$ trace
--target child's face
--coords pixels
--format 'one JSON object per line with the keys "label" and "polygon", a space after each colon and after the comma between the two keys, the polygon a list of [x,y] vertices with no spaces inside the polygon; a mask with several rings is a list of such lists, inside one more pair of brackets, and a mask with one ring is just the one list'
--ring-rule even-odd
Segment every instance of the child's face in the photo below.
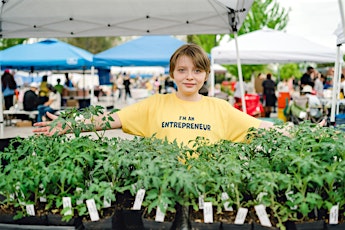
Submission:
{"label": "child's face", "polygon": [[207,75],[205,71],[201,69],[198,69],[194,64],[191,58],[187,56],[182,56],[178,58],[174,71],[174,79],[176,84],[178,88],[178,92],[181,96],[188,97],[189,97],[197,95],[199,90],[207,79],[206,78]]}

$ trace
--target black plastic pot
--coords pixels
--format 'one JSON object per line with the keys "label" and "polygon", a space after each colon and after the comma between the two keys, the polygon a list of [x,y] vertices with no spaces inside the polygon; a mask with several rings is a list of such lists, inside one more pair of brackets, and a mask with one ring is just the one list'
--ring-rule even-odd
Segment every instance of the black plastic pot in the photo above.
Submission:
{"label": "black plastic pot", "polygon": [[221,227],[222,230],[252,230],[253,227],[252,224],[241,224],[241,225],[230,223],[226,223],[222,222]]}
{"label": "black plastic pot", "polygon": [[0,223],[0,229],[3,230],[19,230],[24,229],[29,230],[27,229],[34,230],[74,230],[77,228],[70,226],[56,226],[38,225],[28,225],[10,224],[4,224]]}
{"label": "black plastic pot", "polygon": [[326,225],[325,229],[330,230],[344,230],[345,228],[345,223],[342,223],[334,225],[332,224],[326,224]]}
{"label": "black plastic pot", "polygon": [[57,214],[48,214],[47,217],[47,221],[49,226],[70,226],[76,228],[74,229],[78,229],[81,228],[82,224],[82,220],[81,217],[77,217],[73,218],[68,221],[64,221],[62,220],[62,216]]}
{"label": "black plastic pot", "polygon": [[113,216],[112,216],[105,218],[101,219],[98,221],[83,220],[82,222],[83,224],[83,229],[88,230],[112,230],[113,228]]}
{"label": "black plastic pot", "polygon": [[138,229],[139,230],[144,229],[143,221],[142,220],[143,210],[133,210],[127,209],[121,211],[121,216],[122,224],[124,228],[122,229],[134,230]]}
{"label": "black plastic pot", "polygon": [[[143,226],[145,230],[168,230],[172,229],[173,225],[174,225],[175,217],[176,216],[175,213],[171,214],[172,213],[168,214],[169,216],[173,215],[173,218],[165,218],[164,222],[158,222],[151,218],[148,218],[146,211],[144,211],[142,216],[142,220]],[[151,212],[156,213],[155,209]]]}
{"label": "black plastic pot", "polygon": [[253,230],[279,230],[279,228],[275,227],[270,227],[264,226],[260,224],[256,223],[253,223]]}
{"label": "black plastic pot", "polygon": [[287,227],[288,230],[324,230],[326,225],[325,226],[325,222],[322,220],[318,220],[320,221],[304,222],[297,222],[289,224]]}
{"label": "black plastic pot", "polygon": [[190,219],[191,228],[194,230],[217,230],[221,229],[221,222],[205,223],[203,221],[203,210],[200,210],[196,211],[191,208],[189,213]]}

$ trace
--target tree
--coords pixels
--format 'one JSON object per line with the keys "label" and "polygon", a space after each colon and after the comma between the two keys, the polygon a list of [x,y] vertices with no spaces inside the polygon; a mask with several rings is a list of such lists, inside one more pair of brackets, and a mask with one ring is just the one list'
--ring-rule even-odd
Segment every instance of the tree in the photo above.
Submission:
{"label": "tree", "polygon": [[[241,35],[247,33],[267,27],[273,29],[279,30],[283,30],[286,26],[288,22],[288,13],[289,11],[284,8],[281,8],[279,4],[274,0],[255,0],[242,25],[237,35]],[[193,42],[203,47],[208,54],[214,46],[218,46],[221,40],[225,35],[223,34],[221,35],[189,35],[187,38],[188,42]],[[249,80],[253,74],[265,71],[270,71],[266,65],[242,65],[243,76],[245,80]],[[232,75],[238,76],[237,69],[237,65],[224,65]],[[232,34],[228,35],[233,38],[235,36]]]}
{"label": "tree", "polygon": [[0,50],[4,50],[10,47],[20,44],[21,44],[27,39],[0,39]]}
{"label": "tree", "polygon": [[117,44],[121,41],[121,37],[80,37],[76,38],[66,38],[60,39],[70,44],[89,51],[90,52],[94,54],[96,54],[112,47]]}
{"label": "tree", "polygon": [[282,80],[287,79],[288,79],[293,76],[297,79],[302,75],[302,73],[299,69],[299,68],[298,64],[294,63],[288,63],[290,64],[286,64],[280,67],[279,66],[279,70],[280,76]]}

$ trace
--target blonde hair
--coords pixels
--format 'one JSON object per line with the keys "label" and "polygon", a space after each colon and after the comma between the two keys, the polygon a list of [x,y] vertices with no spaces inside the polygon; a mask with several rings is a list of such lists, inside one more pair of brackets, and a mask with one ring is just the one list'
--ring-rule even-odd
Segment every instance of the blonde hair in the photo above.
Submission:
{"label": "blonde hair", "polygon": [[174,78],[173,73],[178,59],[182,56],[186,56],[191,58],[193,62],[194,65],[198,68],[205,71],[206,73],[206,79],[207,79],[211,69],[210,65],[210,61],[208,56],[207,54],[201,47],[197,45],[192,43],[188,43],[188,44],[183,45],[174,52],[170,59],[170,64],[169,73],[172,78]]}

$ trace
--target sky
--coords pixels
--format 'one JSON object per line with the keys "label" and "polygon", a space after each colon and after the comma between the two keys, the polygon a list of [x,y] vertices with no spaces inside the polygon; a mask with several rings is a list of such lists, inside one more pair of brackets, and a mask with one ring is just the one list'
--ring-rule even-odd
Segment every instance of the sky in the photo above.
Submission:
{"label": "sky", "polygon": [[[341,15],[339,7],[339,0],[276,0],[280,5],[280,6],[291,10],[289,14],[289,21],[285,31],[290,34],[298,35],[316,43],[321,44],[330,47],[336,47],[336,41],[337,37],[334,33],[337,28],[339,23],[341,23]],[[345,0],[341,0],[344,7],[345,5]]]}

